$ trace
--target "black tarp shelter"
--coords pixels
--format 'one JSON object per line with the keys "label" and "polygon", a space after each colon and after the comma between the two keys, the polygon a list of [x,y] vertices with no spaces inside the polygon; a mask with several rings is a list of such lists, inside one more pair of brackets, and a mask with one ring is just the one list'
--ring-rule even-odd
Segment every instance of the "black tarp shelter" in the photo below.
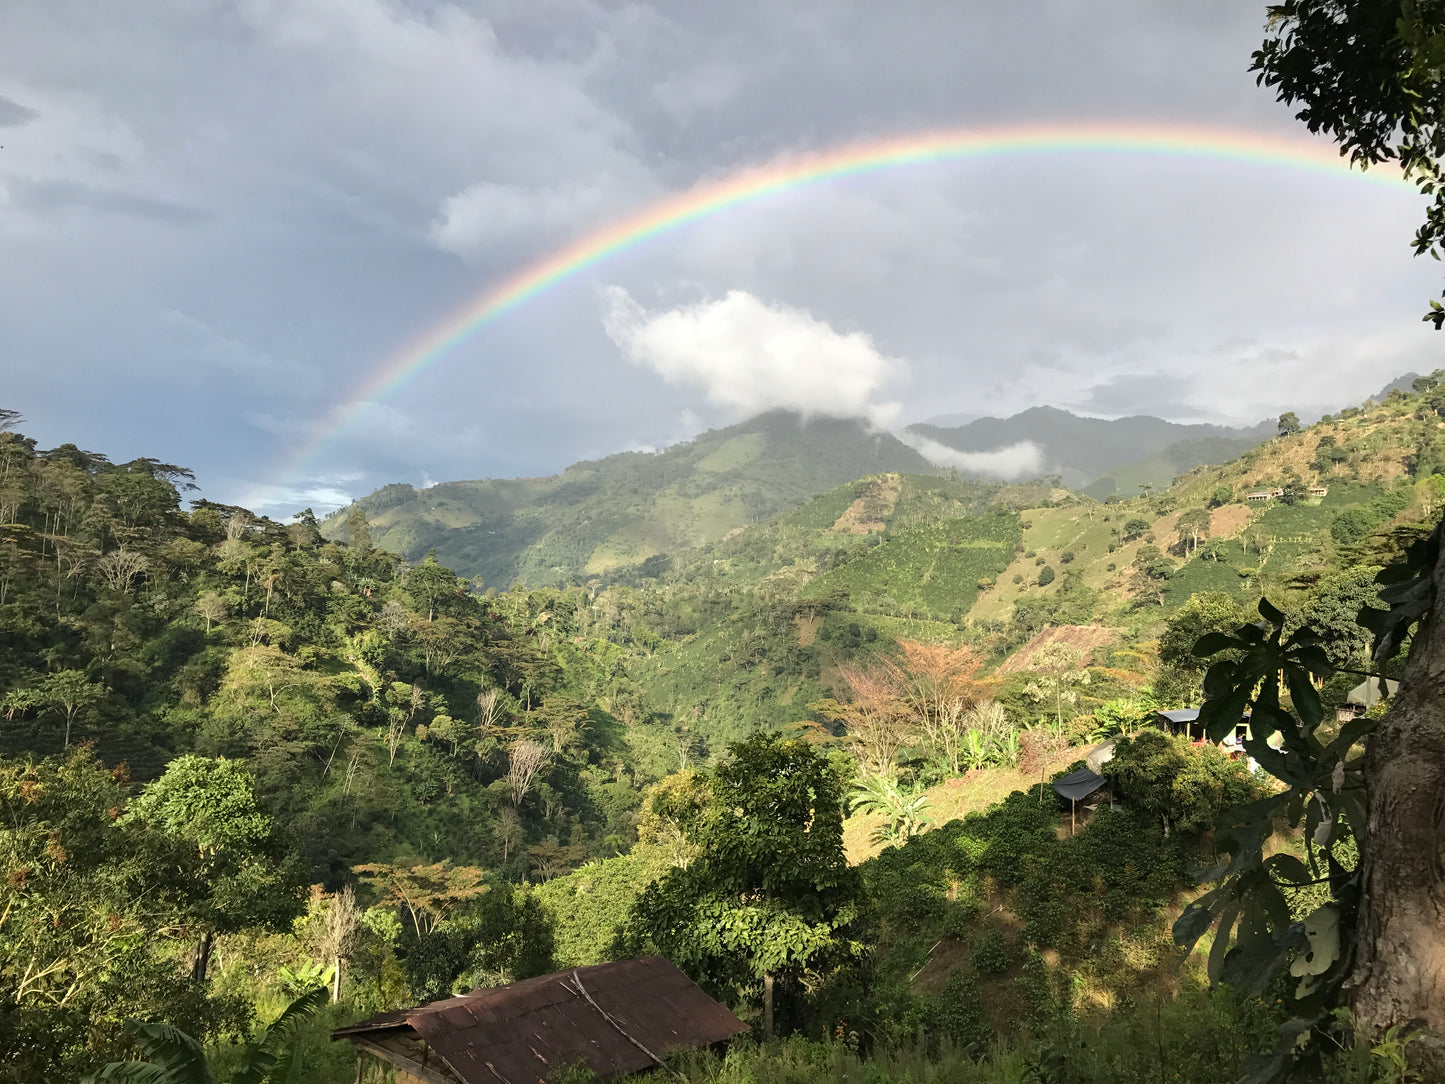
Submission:
{"label": "black tarp shelter", "polygon": [[1052,785],[1053,790],[1066,800],[1075,801],[1083,800],[1106,784],[1106,779],[1087,768],[1081,768],[1055,781]]}
{"label": "black tarp shelter", "polygon": [[1087,768],[1081,768],[1062,777],[1052,783],[1052,790],[1071,803],[1071,834],[1075,826],[1077,802],[1088,797],[1107,784],[1106,779]]}

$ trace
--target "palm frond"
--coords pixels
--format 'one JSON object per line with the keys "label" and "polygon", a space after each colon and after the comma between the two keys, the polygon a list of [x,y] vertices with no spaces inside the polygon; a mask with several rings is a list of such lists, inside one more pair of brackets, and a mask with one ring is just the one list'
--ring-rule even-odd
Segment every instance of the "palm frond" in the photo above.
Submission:
{"label": "palm frond", "polygon": [[294,1000],[268,1028],[259,1041],[248,1049],[230,1084],[271,1084],[294,1075],[297,1067],[291,1055],[297,1026],[320,1009],[330,995],[325,987],[317,986]]}
{"label": "palm frond", "polygon": [[196,1040],[178,1028],[164,1023],[132,1020],[126,1022],[125,1028],[149,1060],[111,1063],[89,1079],[97,1081],[123,1081],[144,1084],[214,1084],[202,1048]]}

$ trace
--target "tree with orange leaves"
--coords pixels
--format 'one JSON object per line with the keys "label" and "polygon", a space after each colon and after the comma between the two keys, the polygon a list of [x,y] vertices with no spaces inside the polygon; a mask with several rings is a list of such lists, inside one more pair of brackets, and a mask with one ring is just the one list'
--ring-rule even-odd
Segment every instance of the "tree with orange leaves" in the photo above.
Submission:
{"label": "tree with orange leaves", "polygon": [[886,661],[884,665],[907,710],[923,733],[934,753],[956,773],[959,769],[959,749],[963,734],[967,728],[965,716],[982,699],[976,675],[983,662],[971,647],[898,640],[902,661]]}
{"label": "tree with orange leaves", "polygon": [[847,704],[822,703],[821,707],[838,716],[858,750],[860,768],[863,774],[890,775],[897,752],[915,736],[915,720],[901,698],[901,688],[888,666],[869,669],[855,662],[839,667],[839,674],[852,696]]}

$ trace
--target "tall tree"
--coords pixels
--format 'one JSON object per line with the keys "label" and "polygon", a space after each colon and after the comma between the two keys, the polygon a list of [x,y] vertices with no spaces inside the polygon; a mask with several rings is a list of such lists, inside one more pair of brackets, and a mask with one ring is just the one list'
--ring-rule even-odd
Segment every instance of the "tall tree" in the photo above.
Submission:
{"label": "tall tree", "polygon": [[1212,523],[1212,514],[1206,509],[1188,509],[1179,515],[1176,524],[1176,530],[1181,543],[1190,554],[1197,551],[1201,538],[1208,538]]}
{"label": "tall tree", "polygon": [[[1445,654],[1445,621],[1438,611],[1445,585],[1445,552],[1437,526],[1431,548],[1418,553],[1414,596],[1385,599],[1409,607],[1395,613],[1407,624],[1419,618],[1397,701],[1367,745],[1364,773],[1368,803],[1361,844],[1362,882],[1356,967],[1350,982],[1354,1012],[1377,1032],[1395,1026],[1427,1030],[1418,1047],[1435,1078],[1445,1078],[1445,906]],[[1439,256],[1445,237],[1445,76],[1445,4],[1434,0],[1291,0],[1269,7],[1269,35],[1252,59],[1261,83],[1274,89],[1311,131],[1328,133],[1352,160],[1363,166],[1396,159],[1430,201],[1413,243],[1416,254]],[[1445,306],[1434,300],[1424,318],[1438,329],[1445,325]],[[1399,643],[1388,636],[1381,646],[1388,651]]]}
{"label": "tall tree", "polygon": [[194,848],[199,864],[197,871],[198,891],[188,904],[186,917],[200,933],[193,961],[193,975],[198,982],[206,978],[214,934],[235,931],[247,926],[284,927],[301,909],[301,876],[299,866],[289,851],[286,840],[270,816],[258,806],[251,777],[237,761],[188,755],[173,760],[163,775],[130,804],[122,821],[138,821]]}
{"label": "tall tree", "polygon": [[701,853],[685,868],[675,868],[643,893],[630,920],[628,939],[634,949],[652,944],[693,978],[718,993],[762,995],[764,1033],[773,1032],[775,995],[779,987],[799,999],[805,972],[822,982],[854,965],[860,957],[857,874],[847,864],[842,845],[843,798],[839,772],[806,742],[760,733],[730,747],[731,758],[708,779],[709,800],[689,830]]}

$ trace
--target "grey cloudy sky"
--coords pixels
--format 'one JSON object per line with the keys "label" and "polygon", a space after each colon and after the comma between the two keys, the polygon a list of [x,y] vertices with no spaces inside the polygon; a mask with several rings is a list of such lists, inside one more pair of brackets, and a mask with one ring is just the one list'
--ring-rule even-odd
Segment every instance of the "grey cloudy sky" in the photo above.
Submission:
{"label": "grey cloudy sky", "polygon": [[21,410],[42,445],[70,441],[122,458],[147,454],[196,468],[206,495],[281,515],[397,481],[550,473],[579,458],[664,444],[773,405],[862,414],[886,423],[957,413],[1002,413],[1045,402],[1103,416],[1146,411],[1181,420],[1252,422],[1285,409],[1321,411],[1359,400],[1402,371],[1436,368],[1444,341],[1418,321],[1440,265],[1412,260],[1408,246],[1422,206],[1409,192],[1323,173],[1199,160],[1078,155],[957,162],[888,170],[781,193],[651,239],[556,286],[470,337],[296,467],[295,454],[376,367],[490,285],[575,238],[670,195],[781,156],[934,128],[1102,121],[1234,128],[1289,143],[1306,137],[1245,69],[1262,33],[1263,2],[1106,0],[989,4],[963,0],[611,3],[582,0],[247,0],[99,5],[78,0],[10,0],[0,13],[0,404]]}

